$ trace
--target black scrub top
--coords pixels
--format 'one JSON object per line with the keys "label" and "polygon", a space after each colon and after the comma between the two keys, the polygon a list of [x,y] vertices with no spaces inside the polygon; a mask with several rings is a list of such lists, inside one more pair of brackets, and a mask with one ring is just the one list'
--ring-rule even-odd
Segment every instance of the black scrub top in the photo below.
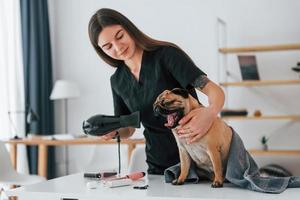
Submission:
{"label": "black scrub top", "polygon": [[176,48],[167,46],[160,46],[157,50],[151,51],[144,51],[143,53],[139,80],[136,79],[125,64],[117,67],[117,69],[111,77],[111,82],[114,104],[115,115],[125,115],[136,111],[140,111],[141,122],[145,128],[144,133],[146,144],[146,161],[148,165],[148,174],[162,174],[166,168],[179,163],[179,156],[177,144],[171,130],[165,127],[166,119],[160,116],[155,116],[153,110],[153,104],[159,94],[167,89],[170,90],[174,88],[187,88],[196,99],[197,97],[195,90],[191,85],[196,79],[202,75],[206,75],[180,50]]}

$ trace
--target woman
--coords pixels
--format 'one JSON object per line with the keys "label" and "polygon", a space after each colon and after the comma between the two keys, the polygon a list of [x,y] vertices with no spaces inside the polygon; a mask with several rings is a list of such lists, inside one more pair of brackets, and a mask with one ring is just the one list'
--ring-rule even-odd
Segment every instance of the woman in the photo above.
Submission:
{"label": "woman", "polygon": [[[207,95],[209,103],[208,107],[200,108],[191,112],[178,122],[182,127],[178,132],[180,136],[186,138],[188,142],[192,143],[201,138],[207,131],[223,106],[224,102],[224,93],[220,87],[208,79],[205,73],[201,71],[185,53],[178,47],[174,44],[167,42],[153,39],[143,33],[129,20],[125,16],[114,10],[105,8],[97,11],[91,18],[89,24],[89,36],[92,44],[99,56],[107,63],[116,69],[115,73],[111,76],[111,86],[113,95],[115,115],[124,115],[129,114],[135,111],[140,111],[141,121],[145,129],[144,133],[146,144],[146,152],[148,168],[148,173],[153,174],[163,174],[165,169],[179,162],[178,150],[175,139],[170,130],[164,126],[165,119],[154,115],[152,106],[157,96],[166,89],[172,89],[176,87],[185,88],[189,90],[191,95],[197,98],[195,88]],[[122,138],[129,138],[136,129],[129,127],[118,130],[119,133]],[[103,136],[104,139],[111,139],[117,134],[117,130]]]}

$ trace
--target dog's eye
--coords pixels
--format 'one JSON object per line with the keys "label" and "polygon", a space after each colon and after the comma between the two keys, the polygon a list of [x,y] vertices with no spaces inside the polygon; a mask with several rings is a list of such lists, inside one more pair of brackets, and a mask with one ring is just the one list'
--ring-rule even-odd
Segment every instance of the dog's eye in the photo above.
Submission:
{"label": "dog's eye", "polygon": [[170,101],[165,101],[164,100],[163,105],[167,106],[172,104],[176,101],[174,100]]}
{"label": "dog's eye", "polygon": [[176,106],[176,105],[180,105],[184,103],[183,102],[179,100],[175,100],[171,103]]}

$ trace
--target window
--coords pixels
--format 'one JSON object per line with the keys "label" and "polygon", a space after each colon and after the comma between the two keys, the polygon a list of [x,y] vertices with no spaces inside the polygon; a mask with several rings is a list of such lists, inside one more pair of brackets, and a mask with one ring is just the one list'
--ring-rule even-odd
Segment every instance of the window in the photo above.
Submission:
{"label": "window", "polygon": [[20,13],[20,9],[19,0],[1,0],[0,3],[0,70],[0,139],[11,137],[18,133],[18,136],[24,136],[25,131],[24,103],[24,89],[23,66],[21,50],[21,36]]}

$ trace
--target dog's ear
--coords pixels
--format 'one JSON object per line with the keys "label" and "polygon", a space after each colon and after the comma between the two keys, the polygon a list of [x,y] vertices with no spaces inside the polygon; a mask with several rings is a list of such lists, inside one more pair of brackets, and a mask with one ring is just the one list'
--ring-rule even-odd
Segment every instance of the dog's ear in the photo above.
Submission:
{"label": "dog's ear", "polygon": [[180,88],[173,88],[175,89],[171,90],[171,92],[177,95],[179,95],[185,98],[188,98],[189,94],[188,90]]}

